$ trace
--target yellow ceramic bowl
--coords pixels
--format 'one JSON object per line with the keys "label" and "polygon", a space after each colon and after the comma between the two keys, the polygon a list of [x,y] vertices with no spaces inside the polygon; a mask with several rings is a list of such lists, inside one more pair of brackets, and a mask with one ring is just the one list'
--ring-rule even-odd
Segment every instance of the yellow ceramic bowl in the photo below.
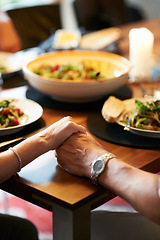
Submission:
{"label": "yellow ceramic bowl", "polygon": [[[96,100],[101,98],[108,94],[110,94],[124,84],[128,77],[128,73],[131,67],[130,62],[126,59],[118,55],[111,53],[99,51],[72,50],[67,50],[65,51],[60,51],[43,54],[38,57],[24,66],[23,71],[31,86],[44,93],[59,101],[72,102],[87,102]],[[65,81],[58,79],[54,79],[40,76],[34,73],[33,74],[34,69],[44,64],[54,65],[73,64],[73,65],[78,64],[82,61],[84,61],[95,68],[103,74],[104,73],[107,79],[103,81],[95,81],[97,80],[89,81],[77,81],[71,80]]]}

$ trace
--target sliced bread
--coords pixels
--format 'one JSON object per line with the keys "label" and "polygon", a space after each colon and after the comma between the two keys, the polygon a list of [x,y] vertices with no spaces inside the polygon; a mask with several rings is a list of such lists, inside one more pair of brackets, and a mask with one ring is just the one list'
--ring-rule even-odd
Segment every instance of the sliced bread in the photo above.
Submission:
{"label": "sliced bread", "polygon": [[105,102],[102,108],[102,115],[104,119],[108,122],[115,122],[115,121],[125,109],[125,105],[122,100],[119,99],[113,96],[110,96]]}

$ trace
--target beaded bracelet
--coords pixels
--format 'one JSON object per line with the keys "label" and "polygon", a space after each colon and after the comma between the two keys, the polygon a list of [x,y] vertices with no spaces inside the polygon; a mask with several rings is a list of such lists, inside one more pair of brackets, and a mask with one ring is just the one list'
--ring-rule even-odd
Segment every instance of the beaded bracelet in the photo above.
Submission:
{"label": "beaded bracelet", "polygon": [[19,168],[17,172],[20,172],[22,167],[22,161],[19,155],[14,148],[10,147],[9,150],[11,150],[16,156],[18,160],[19,164]]}

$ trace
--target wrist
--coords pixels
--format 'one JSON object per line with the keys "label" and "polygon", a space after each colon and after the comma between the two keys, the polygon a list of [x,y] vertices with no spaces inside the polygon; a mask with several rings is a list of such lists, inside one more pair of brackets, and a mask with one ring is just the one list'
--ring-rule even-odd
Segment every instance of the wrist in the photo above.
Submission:
{"label": "wrist", "polygon": [[103,155],[102,155],[96,159],[92,162],[91,171],[91,178],[92,182],[96,185],[98,185],[98,179],[102,174],[105,171],[106,167],[106,166],[111,159],[115,158],[117,157],[113,154],[111,153],[107,153]]}
{"label": "wrist", "polygon": [[19,155],[22,161],[22,167],[23,167],[41,155],[47,152],[48,151],[47,144],[45,141],[43,141],[41,137],[40,138],[38,134],[35,135],[30,137],[16,145],[14,148]]}
{"label": "wrist", "polygon": [[117,157],[115,158],[111,158],[113,159],[109,160],[106,166],[104,171],[103,172],[99,177],[98,180],[99,184],[103,186],[108,189],[113,188],[114,184],[115,186],[115,181],[114,181],[117,175],[119,175],[121,171],[121,162]]}

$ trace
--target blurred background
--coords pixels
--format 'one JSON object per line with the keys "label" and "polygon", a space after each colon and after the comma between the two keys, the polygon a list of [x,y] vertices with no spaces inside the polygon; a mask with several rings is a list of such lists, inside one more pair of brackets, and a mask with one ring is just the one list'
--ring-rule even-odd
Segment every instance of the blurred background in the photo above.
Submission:
{"label": "blurred background", "polygon": [[[125,0],[126,4],[129,6],[138,8],[142,10],[144,14],[144,16],[148,19],[159,17],[160,13],[160,1],[158,0],[151,0],[153,1],[147,0]],[[1,0],[0,3],[0,7],[9,7],[9,5],[15,4],[21,6],[31,5],[36,4],[50,3],[60,1],[58,0],[22,0]]]}
{"label": "blurred background", "polygon": [[148,1],[150,0],[81,0],[16,0],[0,0],[0,8],[8,13],[13,22],[20,37],[22,44],[22,49],[25,49],[36,46],[40,43],[49,38],[57,29],[64,28],[63,24],[68,18],[71,14],[65,15],[61,13],[62,4],[58,3],[73,2],[74,10],[76,14],[78,26],[81,30],[82,34],[86,33],[90,31],[94,31],[114,26],[118,27],[119,26],[124,24],[138,21],[148,19],[155,18],[159,17],[160,1],[156,0]]}

